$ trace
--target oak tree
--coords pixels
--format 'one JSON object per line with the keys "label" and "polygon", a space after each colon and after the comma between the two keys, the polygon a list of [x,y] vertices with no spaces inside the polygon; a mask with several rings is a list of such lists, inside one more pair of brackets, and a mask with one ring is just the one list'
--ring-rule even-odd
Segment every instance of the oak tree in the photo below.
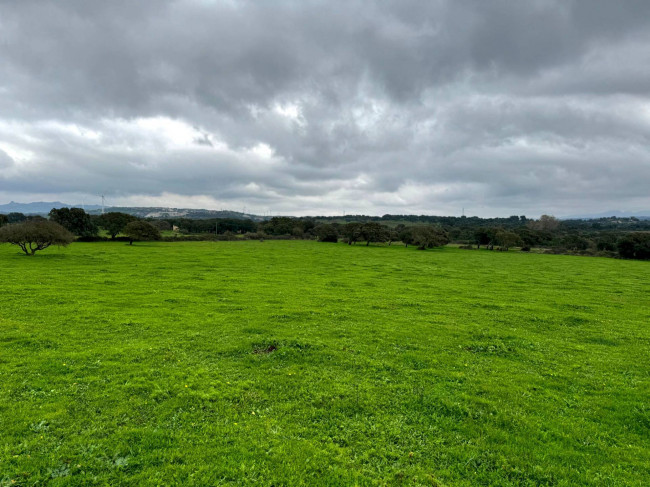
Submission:
{"label": "oak tree", "polygon": [[43,250],[52,245],[62,246],[66,246],[74,240],[74,236],[70,232],[60,225],[54,222],[42,219],[34,219],[19,223],[6,225],[0,228],[0,243],[7,243],[19,246],[26,255],[32,256],[38,251]]}

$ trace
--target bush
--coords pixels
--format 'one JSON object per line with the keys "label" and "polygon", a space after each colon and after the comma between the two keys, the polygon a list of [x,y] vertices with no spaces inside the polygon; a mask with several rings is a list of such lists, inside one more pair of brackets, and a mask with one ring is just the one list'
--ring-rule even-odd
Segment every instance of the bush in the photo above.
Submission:
{"label": "bush", "polygon": [[650,232],[632,232],[619,239],[617,246],[619,255],[624,258],[646,260],[650,259]]}
{"label": "bush", "polygon": [[314,228],[314,232],[318,237],[319,242],[326,242],[337,243],[339,235],[337,229],[333,225],[329,224],[322,224]]}

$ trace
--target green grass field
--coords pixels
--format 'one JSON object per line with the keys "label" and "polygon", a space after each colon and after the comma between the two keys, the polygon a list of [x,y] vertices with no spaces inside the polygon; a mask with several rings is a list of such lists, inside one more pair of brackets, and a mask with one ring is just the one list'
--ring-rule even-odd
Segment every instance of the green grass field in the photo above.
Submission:
{"label": "green grass field", "polygon": [[8,485],[445,485],[542,485],[645,486],[650,484],[650,265],[646,262],[452,249],[418,251],[412,248],[334,244],[299,241],[240,242],[78,243],[25,258],[16,247],[0,246],[0,486]]}

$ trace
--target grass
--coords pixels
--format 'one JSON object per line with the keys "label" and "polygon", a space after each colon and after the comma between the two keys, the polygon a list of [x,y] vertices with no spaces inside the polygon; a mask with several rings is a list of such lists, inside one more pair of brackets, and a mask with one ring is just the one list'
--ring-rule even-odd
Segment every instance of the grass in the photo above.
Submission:
{"label": "grass", "polygon": [[423,252],[396,246],[352,246],[299,241],[240,242],[79,243],[24,258],[15,247],[0,246],[0,486],[9,485],[469,485],[648,485],[650,481],[650,332],[649,263],[608,259],[444,249]]}

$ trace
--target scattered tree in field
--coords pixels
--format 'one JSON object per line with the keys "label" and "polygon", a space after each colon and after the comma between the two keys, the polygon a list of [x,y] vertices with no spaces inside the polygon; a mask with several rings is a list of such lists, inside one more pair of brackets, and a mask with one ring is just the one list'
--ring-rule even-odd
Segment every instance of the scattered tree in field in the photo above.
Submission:
{"label": "scattered tree in field", "polygon": [[520,237],[523,246],[529,248],[539,245],[543,240],[543,235],[536,231],[528,227],[519,227],[514,230],[516,234]]}
{"label": "scattered tree in field", "polygon": [[123,231],[127,224],[133,221],[137,220],[137,218],[129,214],[118,212],[109,212],[98,217],[97,222],[99,226],[108,232],[113,240],[119,233]]}
{"label": "scattered tree in field", "polygon": [[34,219],[19,223],[6,225],[0,228],[0,243],[7,243],[19,246],[26,255],[32,256],[38,251],[43,250],[52,245],[62,246],[66,246],[74,240],[74,236],[70,232],[60,225],[54,222],[43,219]]}
{"label": "scattered tree in field", "polygon": [[330,242],[334,243],[338,242],[338,232],[335,226],[328,224],[323,224],[315,227],[313,230],[317,236],[319,241],[324,242]]}
{"label": "scattered tree in field", "polygon": [[95,236],[98,232],[98,228],[87,213],[82,208],[62,208],[58,209],[54,208],[49,213],[50,220],[59,224],[75,235],[83,237]]}
{"label": "scattered tree in field", "polygon": [[619,254],[623,258],[647,260],[650,259],[650,232],[632,232],[619,239],[617,246]]}
{"label": "scattered tree in field", "polygon": [[2,214],[0,214],[0,227],[4,226],[4,225],[9,223],[8,217],[6,215]]}
{"label": "scattered tree in field", "polygon": [[503,230],[499,230],[496,234],[494,238],[496,244],[501,246],[503,249],[507,250],[511,247],[521,245],[522,241],[516,233],[509,231]]}
{"label": "scattered tree in field", "polygon": [[351,245],[355,243],[361,238],[361,224],[354,222],[347,224],[343,226],[342,231],[342,235],[345,237],[348,244]]}
{"label": "scattered tree in field", "polygon": [[446,245],[449,241],[448,234],[441,228],[433,226],[417,226],[412,229],[413,244],[418,245],[418,250],[423,250],[430,248]]}
{"label": "scattered tree in field", "polygon": [[400,241],[399,236],[397,230],[391,229],[387,229],[386,232],[385,236],[389,246],[391,246],[392,242]]}
{"label": "scattered tree in field", "polygon": [[367,241],[366,246],[368,246],[372,242],[382,242],[386,240],[385,229],[381,224],[373,222],[369,222],[361,225],[360,230],[360,238]]}
{"label": "scattered tree in field", "polygon": [[473,233],[475,243],[477,244],[477,248],[481,249],[480,248],[482,244],[486,246],[489,245],[492,239],[491,233],[490,233],[489,229],[485,228],[479,228]]}
{"label": "scattered tree in field", "polygon": [[130,246],[135,241],[141,241],[160,240],[161,236],[160,231],[153,225],[145,221],[139,220],[128,223],[125,227],[123,231],[129,239]]}
{"label": "scattered tree in field", "polygon": [[413,227],[404,227],[398,232],[398,236],[401,242],[404,243],[405,247],[408,247],[409,244],[413,244],[414,243],[413,234]]}
{"label": "scattered tree in field", "polygon": [[498,239],[497,235],[501,232],[506,231],[502,228],[492,227],[487,228],[483,228],[481,232],[485,232],[484,236],[482,236],[484,242],[487,241],[487,243],[484,243],[488,250],[494,250],[494,245],[498,245]]}

